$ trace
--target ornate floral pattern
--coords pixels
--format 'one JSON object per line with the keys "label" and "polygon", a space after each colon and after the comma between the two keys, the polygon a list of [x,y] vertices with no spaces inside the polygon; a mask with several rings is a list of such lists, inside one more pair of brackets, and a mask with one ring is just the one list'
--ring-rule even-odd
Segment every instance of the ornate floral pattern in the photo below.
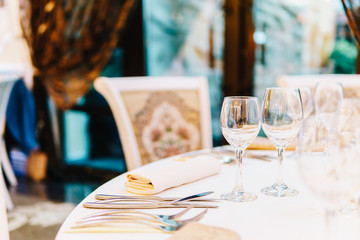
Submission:
{"label": "ornate floral pattern", "polygon": [[[135,133],[140,150],[142,162],[144,164],[163,158],[189,151],[200,149],[201,145],[200,128],[200,116],[199,109],[194,109],[187,105],[184,100],[179,95],[174,92],[167,91],[165,92],[156,92],[150,93],[144,104],[143,108],[134,115],[132,120]],[[197,100],[197,95],[196,91],[192,91],[192,96]]]}

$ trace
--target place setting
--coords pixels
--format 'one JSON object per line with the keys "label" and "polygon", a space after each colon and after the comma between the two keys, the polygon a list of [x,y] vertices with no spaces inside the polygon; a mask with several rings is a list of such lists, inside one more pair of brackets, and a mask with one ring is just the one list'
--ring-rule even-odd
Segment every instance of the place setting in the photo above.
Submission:
{"label": "place setting", "polygon": [[[83,207],[94,211],[76,220],[69,230],[68,233],[104,232],[155,232],[172,232],[176,231],[189,223],[194,222],[199,220],[207,213],[208,209],[218,208],[217,202],[218,198],[207,197],[215,192],[209,191],[182,197],[162,197],[154,195],[139,196],[127,195],[95,194],[95,201],[82,203]],[[183,217],[185,214],[187,217]]]}
{"label": "place setting", "polygon": [[[103,232],[155,232],[173,232],[192,222],[198,221],[207,213],[208,209],[215,209],[219,207],[218,202],[220,199],[212,196],[215,191],[206,191],[179,197],[173,196],[160,196],[156,194],[172,188],[193,182],[218,173],[221,171],[222,164],[219,159],[209,155],[199,155],[191,157],[179,157],[169,158],[167,162],[161,167],[155,166],[142,169],[136,169],[126,174],[124,185],[127,191],[122,194],[117,194],[99,193],[94,195],[94,199],[90,201],[84,201],[81,207],[91,210],[91,214],[88,214],[75,221],[67,232],[72,233]],[[185,214],[190,217],[178,219]],[[171,214],[164,217],[165,212]],[[169,220],[159,219],[159,216],[167,219]],[[201,167],[207,165],[206,169]]]}

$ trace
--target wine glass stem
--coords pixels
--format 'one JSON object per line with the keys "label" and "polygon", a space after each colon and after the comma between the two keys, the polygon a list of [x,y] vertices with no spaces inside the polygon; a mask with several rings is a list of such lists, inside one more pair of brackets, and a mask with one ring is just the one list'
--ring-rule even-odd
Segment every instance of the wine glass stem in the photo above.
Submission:
{"label": "wine glass stem", "polygon": [[327,127],[326,130],[326,139],[325,146],[325,150],[324,150],[326,154],[328,154],[330,149],[329,150],[330,141],[332,140],[333,128],[329,127]]}
{"label": "wine glass stem", "polygon": [[242,163],[243,153],[244,151],[240,149],[237,149],[236,152],[236,181],[235,186],[233,190],[233,193],[237,194],[235,193],[243,192],[244,188],[243,187],[242,170]]}
{"label": "wine glass stem", "polygon": [[325,213],[325,225],[324,240],[333,240],[338,239],[337,236],[337,216],[336,209],[328,206]]}
{"label": "wine glass stem", "polygon": [[278,170],[276,184],[279,185],[283,184],[284,183],[283,176],[283,156],[284,148],[279,148],[281,147],[277,148],[278,158]]}

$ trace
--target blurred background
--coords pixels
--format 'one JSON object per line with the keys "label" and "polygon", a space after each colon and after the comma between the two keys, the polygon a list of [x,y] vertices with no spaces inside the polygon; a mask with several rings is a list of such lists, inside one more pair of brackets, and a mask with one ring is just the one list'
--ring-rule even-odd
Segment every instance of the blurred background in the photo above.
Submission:
{"label": "blurred background", "polygon": [[19,73],[35,99],[37,122],[36,129],[41,150],[45,152],[48,160],[46,180],[34,182],[25,177],[19,179],[19,186],[11,191],[14,196],[19,193],[41,199],[76,204],[102,183],[126,171],[124,156],[115,122],[107,102],[92,86],[92,81],[99,76],[194,76],[199,75],[208,77],[211,105],[213,140],[214,146],[225,144],[219,126],[219,115],[223,97],[231,95],[254,95],[261,99],[266,87],[276,86],[276,78],[284,74],[356,74],[358,52],[354,38],[349,29],[344,9],[340,0],[181,0],[174,1],[168,0],[77,0],[61,1],[0,0],[0,74]]}

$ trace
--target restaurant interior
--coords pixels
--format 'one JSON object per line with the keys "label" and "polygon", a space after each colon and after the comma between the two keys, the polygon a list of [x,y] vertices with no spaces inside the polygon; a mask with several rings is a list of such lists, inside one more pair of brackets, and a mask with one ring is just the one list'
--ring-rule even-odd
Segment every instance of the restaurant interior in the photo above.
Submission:
{"label": "restaurant interior", "polygon": [[[233,145],[226,132],[222,116],[225,106],[225,96],[249,96],[257,98],[259,108],[269,100],[268,89],[275,88],[295,87],[302,102],[301,119],[317,115],[318,108],[312,103],[307,114],[304,88],[308,88],[313,98],[320,82],[335,82],[341,85],[341,99],[336,99],[336,93],[331,93],[332,100],[338,103],[351,98],[359,118],[360,79],[359,74],[360,5],[358,1],[344,0],[141,0],[0,0],[0,84],[5,83],[0,89],[0,126],[2,130],[0,152],[4,182],[4,195],[0,195],[6,208],[6,228],[0,228],[8,239],[71,239],[60,235],[59,229],[76,206],[99,187],[122,174],[157,160],[202,149],[221,147],[229,144],[240,148],[241,143]],[[282,152],[287,147],[285,153],[301,151],[295,141],[280,147],[269,138],[267,125],[257,126],[253,141],[233,157],[239,161],[244,150],[259,149]],[[360,145],[360,122],[353,115],[342,121],[342,125],[359,125],[348,132],[354,132]],[[170,126],[160,130],[160,126],[175,120],[180,127],[172,133]],[[157,104],[165,99],[175,106],[166,111],[164,105],[156,111]],[[329,155],[331,129],[325,126],[328,139],[325,147]],[[168,142],[159,140],[165,133],[174,139]],[[263,189],[254,202],[269,191]],[[261,239],[244,234],[244,239]],[[300,194],[296,189],[286,195]],[[170,93],[163,86],[170,86]],[[171,93],[181,89],[178,95]],[[153,142],[147,143],[146,136]],[[158,92],[148,93],[158,88]],[[262,117],[265,122],[265,110]]]}

